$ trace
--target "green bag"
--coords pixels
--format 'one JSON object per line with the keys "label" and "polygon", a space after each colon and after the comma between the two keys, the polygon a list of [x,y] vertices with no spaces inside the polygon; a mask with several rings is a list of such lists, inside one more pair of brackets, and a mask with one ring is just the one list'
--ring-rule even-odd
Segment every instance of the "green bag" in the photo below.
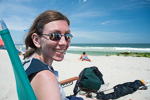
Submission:
{"label": "green bag", "polygon": [[84,69],[83,75],[82,75],[79,87],[83,89],[84,90],[88,90],[95,91],[99,90],[102,84],[104,84],[104,81],[102,79],[102,75],[97,68],[93,67],[95,68],[88,68]]}

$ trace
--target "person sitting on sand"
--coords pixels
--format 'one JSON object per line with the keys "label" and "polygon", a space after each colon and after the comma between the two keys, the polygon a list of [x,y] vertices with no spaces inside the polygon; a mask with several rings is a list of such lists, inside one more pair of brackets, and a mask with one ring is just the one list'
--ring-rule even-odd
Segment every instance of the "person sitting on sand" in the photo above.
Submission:
{"label": "person sitting on sand", "polygon": [[90,61],[91,63],[91,60],[87,57],[86,52],[83,52],[83,53],[80,58],[82,61]]}
{"label": "person sitting on sand", "polygon": [[25,39],[26,50],[25,55],[24,54],[25,58],[23,65],[29,79],[32,87],[36,96],[37,100],[92,100],[94,99],[87,98],[73,97],[75,96],[66,97],[63,89],[58,80],[58,72],[54,70],[54,68],[52,65],[53,61],[62,61],[64,57],[64,55],[66,51],[70,45],[72,36],[69,28],[70,22],[67,17],[60,13],[60,12],[48,10],[39,15],[35,20],[28,33]]}

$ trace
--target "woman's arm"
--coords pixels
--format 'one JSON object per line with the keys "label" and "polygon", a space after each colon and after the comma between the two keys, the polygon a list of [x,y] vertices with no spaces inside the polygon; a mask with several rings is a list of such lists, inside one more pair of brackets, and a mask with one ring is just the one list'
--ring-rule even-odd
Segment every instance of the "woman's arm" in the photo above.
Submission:
{"label": "woman's arm", "polygon": [[34,77],[31,82],[31,85],[38,100],[61,100],[60,90],[59,89],[58,82],[56,77],[53,73],[48,70],[43,70],[45,71],[41,71],[37,73]]}

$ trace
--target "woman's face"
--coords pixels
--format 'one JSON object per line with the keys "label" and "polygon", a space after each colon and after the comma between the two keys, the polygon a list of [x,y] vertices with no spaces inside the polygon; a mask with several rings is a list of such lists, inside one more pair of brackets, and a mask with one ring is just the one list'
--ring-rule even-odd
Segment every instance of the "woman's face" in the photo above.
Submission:
{"label": "woman's face", "polygon": [[54,60],[59,61],[63,60],[64,56],[64,54],[69,46],[71,41],[67,41],[66,42],[65,37],[64,35],[70,33],[70,30],[68,25],[66,21],[62,20],[56,20],[58,21],[53,21],[46,24],[45,25],[43,30],[43,34],[58,33],[59,33],[64,36],[60,37],[62,38],[59,40],[51,40],[50,41],[49,36],[45,35],[41,35],[43,36],[40,38],[41,49],[41,53],[44,59],[45,59],[53,61]]}

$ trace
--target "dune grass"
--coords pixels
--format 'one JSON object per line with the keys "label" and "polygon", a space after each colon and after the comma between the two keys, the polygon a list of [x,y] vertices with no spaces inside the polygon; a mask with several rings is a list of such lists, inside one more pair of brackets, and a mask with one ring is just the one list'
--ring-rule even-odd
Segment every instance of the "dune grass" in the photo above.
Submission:
{"label": "dune grass", "polygon": [[[114,54],[112,55],[123,56],[127,56],[140,57],[145,57],[150,58],[150,53],[143,53],[131,52],[123,52],[118,54]],[[109,56],[108,54],[107,56]]]}

